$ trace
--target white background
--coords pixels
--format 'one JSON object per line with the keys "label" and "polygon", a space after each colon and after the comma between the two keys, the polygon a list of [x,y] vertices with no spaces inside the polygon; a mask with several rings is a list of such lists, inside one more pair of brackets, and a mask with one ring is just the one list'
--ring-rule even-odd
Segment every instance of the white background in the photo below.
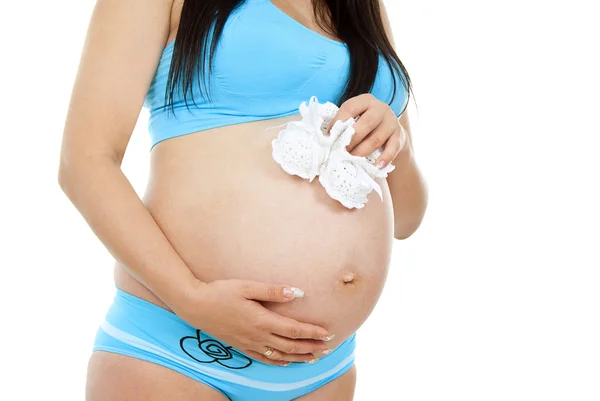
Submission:
{"label": "white background", "polygon": [[[410,107],[417,158],[430,186],[429,210],[419,231],[407,241],[397,242],[387,287],[372,317],[359,332],[357,363],[359,378],[355,400],[429,401],[434,400],[600,400],[600,278],[599,235],[600,63],[598,59],[599,27],[593,1],[404,1],[386,0],[400,56],[413,79],[418,109]],[[93,0],[0,2],[2,45],[0,114],[2,138],[1,177],[1,353],[2,377],[0,400],[82,400],[86,366],[96,329],[113,295],[112,259],[57,185],[58,154],[66,111]],[[148,170],[149,142],[144,109],[122,166],[140,195],[144,189]]]}

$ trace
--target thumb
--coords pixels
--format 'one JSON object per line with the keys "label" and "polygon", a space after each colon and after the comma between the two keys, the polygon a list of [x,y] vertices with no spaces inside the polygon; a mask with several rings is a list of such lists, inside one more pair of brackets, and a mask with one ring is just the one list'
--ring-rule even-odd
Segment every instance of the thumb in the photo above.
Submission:
{"label": "thumb", "polygon": [[272,302],[279,302],[281,303],[304,297],[304,291],[298,288],[284,285],[263,283],[259,282],[247,281],[245,288],[242,294],[245,298],[254,300]]}

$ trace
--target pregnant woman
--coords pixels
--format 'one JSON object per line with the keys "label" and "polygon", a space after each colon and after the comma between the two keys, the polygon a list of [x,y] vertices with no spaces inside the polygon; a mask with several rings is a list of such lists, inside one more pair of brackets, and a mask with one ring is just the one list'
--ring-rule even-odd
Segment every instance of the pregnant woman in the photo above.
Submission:
{"label": "pregnant woman", "polygon": [[[408,238],[418,227],[426,210],[426,186],[415,161],[406,107],[409,99],[410,80],[393,47],[388,18],[380,0],[97,0],[91,19],[65,125],[59,173],[59,185],[115,259],[115,298],[98,330],[87,371],[86,400],[173,400],[232,401],[352,400],[356,376],[354,364],[355,333],[373,310],[385,283],[393,240]],[[320,123],[326,139],[344,122],[353,135],[344,150],[346,158],[332,174],[333,154],[318,147],[305,147],[298,160],[318,156],[318,178],[309,180],[290,173],[274,160],[280,131],[294,136],[294,123],[309,118]],[[139,198],[119,167],[142,106],[150,112],[151,174],[143,199]],[[380,171],[367,181],[374,191],[367,191],[368,202],[352,207],[335,198],[325,182],[349,192],[365,187],[355,181],[367,171]],[[279,151],[296,151],[286,144]]]}

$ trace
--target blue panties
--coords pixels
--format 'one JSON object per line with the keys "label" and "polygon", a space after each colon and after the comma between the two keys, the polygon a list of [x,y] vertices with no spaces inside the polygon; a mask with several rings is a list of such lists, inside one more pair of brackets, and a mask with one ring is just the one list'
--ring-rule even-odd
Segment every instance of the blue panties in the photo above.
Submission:
{"label": "blue panties", "polygon": [[302,363],[293,363],[287,367],[268,365],[250,357],[190,325],[173,313],[156,305],[117,288],[113,302],[98,330],[94,342],[93,351],[100,350],[126,355],[161,365],[185,375],[216,389],[233,401],[289,401],[313,391],[340,376],[351,368],[354,362],[355,333],[328,355],[321,358],[314,364]]}

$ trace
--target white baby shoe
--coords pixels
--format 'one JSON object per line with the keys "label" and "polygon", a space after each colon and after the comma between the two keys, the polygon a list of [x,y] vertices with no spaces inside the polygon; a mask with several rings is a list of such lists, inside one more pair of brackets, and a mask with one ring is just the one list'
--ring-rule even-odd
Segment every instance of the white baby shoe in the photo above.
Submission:
{"label": "white baby shoe", "polygon": [[315,99],[313,103],[312,99],[308,106],[304,101],[300,106],[301,120],[287,123],[284,128],[272,142],[273,150],[272,155],[274,159],[288,174],[295,175],[311,181],[319,174],[320,167],[327,159],[331,147],[335,139],[327,134],[327,126],[334,116],[335,112],[331,116],[331,106],[336,107],[333,103],[321,105]]}
{"label": "white baby shoe", "polygon": [[299,108],[302,119],[285,124],[285,127],[272,142],[274,160],[288,173],[312,181],[316,176],[330,197],[338,201],[347,208],[363,208],[368,199],[367,197],[372,190],[376,191],[382,200],[382,190],[374,178],[385,178],[395,167],[391,164],[381,169],[373,164],[380,155],[383,149],[377,150],[367,157],[353,156],[346,149],[355,132],[352,126],[356,121],[353,117],[343,122],[340,120],[335,123],[328,135],[327,128],[337,113],[338,107],[329,101],[321,105],[314,95],[307,104],[303,101]]}

